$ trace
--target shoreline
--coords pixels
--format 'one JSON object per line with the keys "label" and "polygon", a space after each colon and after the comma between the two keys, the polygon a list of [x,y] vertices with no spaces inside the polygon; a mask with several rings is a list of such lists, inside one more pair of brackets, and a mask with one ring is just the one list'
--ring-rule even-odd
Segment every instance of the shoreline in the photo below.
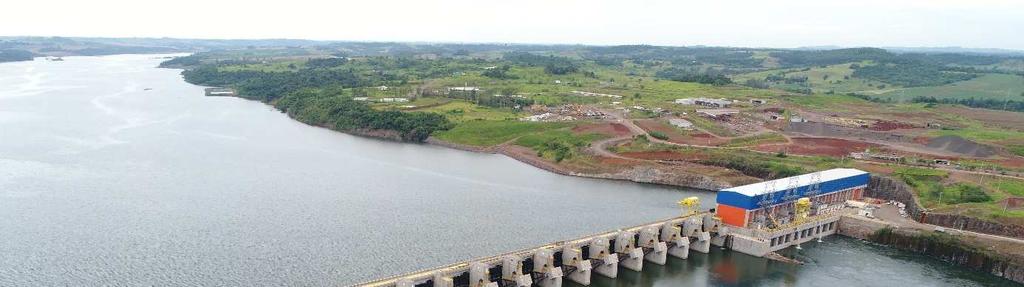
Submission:
{"label": "shoreline", "polygon": [[[637,176],[635,172],[631,177],[631,170],[623,170],[616,173],[604,173],[600,174],[580,172],[571,169],[527,154],[521,148],[507,145],[500,145],[489,147],[480,147],[457,144],[439,140],[431,136],[423,143],[470,152],[494,154],[500,154],[539,169],[560,175],[586,178],[612,180],[644,184],[653,184],[679,188],[693,189],[704,192],[716,192],[720,189],[729,187],[721,184],[716,185],[713,179],[701,175],[689,174],[681,177],[676,174],[670,178],[662,178],[655,176]],[[693,182],[693,178],[698,178],[698,184],[685,184],[681,182]]]}

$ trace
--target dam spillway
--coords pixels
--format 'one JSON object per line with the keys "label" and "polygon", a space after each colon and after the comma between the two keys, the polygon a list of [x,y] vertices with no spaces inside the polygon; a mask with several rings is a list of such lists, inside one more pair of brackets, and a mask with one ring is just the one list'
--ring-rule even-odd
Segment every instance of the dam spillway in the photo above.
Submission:
{"label": "dam spillway", "polygon": [[708,254],[712,245],[759,257],[795,262],[774,253],[776,251],[835,234],[841,218],[841,210],[846,201],[860,199],[867,184],[868,173],[853,169],[833,169],[815,173],[796,176],[726,189],[719,191],[716,208],[703,212],[695,211],[699,203],[695,198],[684,199],[680,205],[688,208],[682,216],[506,253],[366,282],[353,286],[392,287],[524,287],[529,286],[560,287],[565,279],[583,285],[589,285],[594,274],[615,279],[620,271],[641,271],[645,264],[665,265],[668,255],[686,260],[691,250]]}
{"label": "dam spillway", "polygon": [[539,246],[488,257],[476,259],[357,284],[353,286],[394,287],[430,286],[445,287],[464,286],[481,287],[516,286],[535,286],[554,287],[561,286],[563,280],[569,280],[584,285],[589,285],[592,275],[616,278],[620,269],[640,271],[645,263],[664,265],[669,255],[686,260],[690,250],[705,253],[710,251],[712,236],[719,234],[720,222],[711,212],[701,212],[573,239],[555,242]]}

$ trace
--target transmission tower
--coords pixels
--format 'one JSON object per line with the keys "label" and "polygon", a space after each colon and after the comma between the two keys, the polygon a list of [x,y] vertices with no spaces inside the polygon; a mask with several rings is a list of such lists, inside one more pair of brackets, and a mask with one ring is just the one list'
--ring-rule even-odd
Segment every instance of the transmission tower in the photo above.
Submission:
{"label": "transmission tower", "polygon": [[771,209],[775,192],[775,180],[771,180],[764,183],[765,189],[761,196],[761,199],[758,203],[759,208],[763,214],[764,218],[768,220],[767,227],[772,228],[778,225],[774,217],[774,213]]}
{"label": "transmission tower", "polygon": [[785,192],[783,196],[783,201],[787,203],[783,206],[785,206],[784,211],[787,216],[787,222],[794,220],[790,213],[796,214],[793,205],[800,196],[798,192],[800,185],[799,177],[794,176],[789,178],[787,187]]}
{"label": "transmission tower", "polygon": [[811,174],[811,178],[806,190],[805,196],[809,198],[811,202],[810,215],[817,215],[818,200],[816,197],[820,194],[821,176],[821,172],[819,171]]}

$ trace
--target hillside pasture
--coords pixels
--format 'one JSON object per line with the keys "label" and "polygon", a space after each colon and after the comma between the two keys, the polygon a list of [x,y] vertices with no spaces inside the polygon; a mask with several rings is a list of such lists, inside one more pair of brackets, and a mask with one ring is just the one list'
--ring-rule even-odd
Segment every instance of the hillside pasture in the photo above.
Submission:
{"label": "hillside pasture", "polygon": [[909,101],[917,97],[933,97],[937,99],[970,99],[968,98],[1024,101],[1024,77],[1014,75],[1000,74],[987,74],[970,80],[939,86],[920,87],[897,89],[893,90],[877,95],[877,97],[890,99],[903,102]]}

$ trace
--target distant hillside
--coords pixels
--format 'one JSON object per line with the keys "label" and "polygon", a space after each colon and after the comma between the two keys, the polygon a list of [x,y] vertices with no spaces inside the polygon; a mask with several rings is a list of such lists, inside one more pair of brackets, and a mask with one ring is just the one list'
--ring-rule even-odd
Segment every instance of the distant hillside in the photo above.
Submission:
{"label": "distant hillside", "polygon": [[0,50],[0,62],[26,61],[30,61],[34,58],[34,54],[30,52],[21,50]]}

